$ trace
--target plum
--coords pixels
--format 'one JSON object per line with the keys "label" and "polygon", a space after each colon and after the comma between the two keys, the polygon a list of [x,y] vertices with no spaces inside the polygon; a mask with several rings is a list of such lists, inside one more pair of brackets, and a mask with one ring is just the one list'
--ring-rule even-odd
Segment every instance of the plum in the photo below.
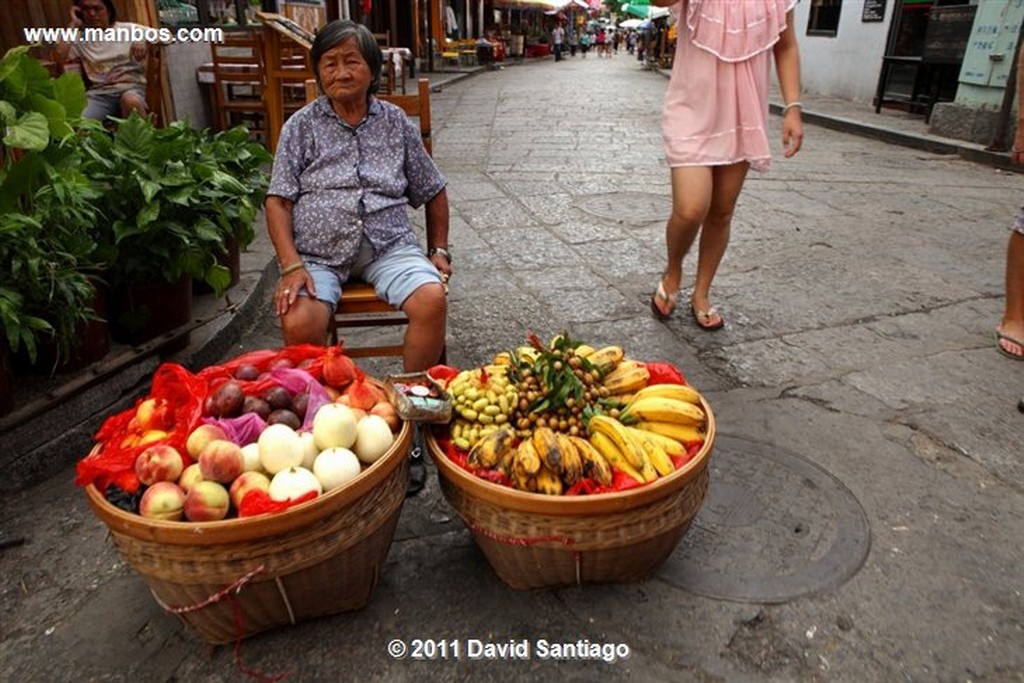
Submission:
{"label": "plum", "polygon": [[270,406],[272,410],[290,409],[292,404],[292,396],[287,390],[279,386],[275,386],[268,389],[263,393],[262,398]]}
{"label": "plum", "polygon": [[302,422],[295,413],[288,409],[279,409],[271,412],[266,421],[268,425],[279,424],[283,424],[295,430],[301,427]]}

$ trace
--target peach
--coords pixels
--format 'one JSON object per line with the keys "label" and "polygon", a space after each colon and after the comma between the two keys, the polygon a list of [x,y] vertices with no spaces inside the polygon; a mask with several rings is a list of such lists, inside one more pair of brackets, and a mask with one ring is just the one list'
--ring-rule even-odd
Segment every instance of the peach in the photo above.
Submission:
{"label": "peach", "polygon": [[186,494],[197,482],[204,480],[200,467],[198,463],[194,463],[185,468],[178,480],[178,484]]}
{"label": "peach", "polygon": [[228,492],[223,485],[213,481],[201,481],[196,483],[186,495],[184,505],[184,514],[187,519],[194,522],[223,520],[226,516],[230,505],[230,500]]}
{"label": "peach", "polygon": [[173,427],[174,415],[167,401],[161,398],[150,398],[141,402],[136,409],[135,419],[140,431],[158,430],[167,431]]}
{"label": "peach", "polygon": [[240,447],[232,442],[224,439],[218,439],[208,443],[199,454],[198,462],[204,479],[215,481],[226,484],[230,483],[244,471],[244,458]]}
{"label": "peach", "polygon": [[265,475],[259,472],[253,471],[247,471],[238,476],[231,485],[229,491],[229,497],[232,504],[235,509],[239,509],[242,500],[246,494],[254,490],[269,491],[270,483],[270,479]]}
{"label": "peach", "polygon": [[146,518],[170,521],[181,520],[186,499],[186,494],[179,486],[172,482],[162,481],[149,486],[143,494],[140,503],[140,514]]}
{"label": "peach", "polygon": [[223,440],[227,438],[226,433],[218,426],[211,424],[202,424],[194,429],[189,436],[186,443],[186,447],[189,455],[195,460],[208,443],[215,440]]}
{"label": "peach", "polygon": [[175,482],[181,474],[184,467],[183,457],[174,447],[164,444],[157,444],[147,448],[137,456],[135,464],[135,472],[141,484],[150,485],[160,482]]}
{"label": "peach", "polygon": [[377,402],[370,411],[370,414],[382,417],[387,423],[393,432],[398,431],[401,421],[394,406],[390,402],[386,401]]}

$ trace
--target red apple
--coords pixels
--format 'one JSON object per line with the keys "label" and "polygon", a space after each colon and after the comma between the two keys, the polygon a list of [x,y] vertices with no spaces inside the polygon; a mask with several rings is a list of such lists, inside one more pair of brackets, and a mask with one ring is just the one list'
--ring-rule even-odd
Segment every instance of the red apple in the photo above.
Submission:
{"label": "red apple", "polygon": [[194,463],[185,468],[178,480],[178,484],[186,494],[197,482],[204,480],[200,467],[198,463]]}
{"label": "red apple", "polygon": [[270,479],[265,475],[259,472],[253,471],[247,471],[238,476],[231,485],[229,491],[229,497],[235,509],[240,509],[241,502],[247,493],[254,490],[269,491],[270,483]]}
{"label": "red apple", "polygon": [[201,481],[196,483],[186,495],[184,505],[184,514],[187,519],[194,522],[222,520],[226,517],[230,503],[228,492],[221,484],[213,481]]}
{"label": "red apple", "polygon": [[229,484],[244,471],[244,458],[240,447],[232,442],[222,439],[209,442],[199,455],[198,462],[204,479]]}
{"label": "red apple", "polygon": [[173,447],[165,444],[156,444],[146,449],[139,454],[135,463],[135,471],[140,483],[150,485],[160,482],[174,482],[178,479],[182,472],[184,464],[181,454]]}
{"label": "red apple", "polygon": [[198,459],[198,457],[207,444],[215,440],[222,440],[227,439],[226,433],[218,426],[211,424],[204,424],[195,428],[189,436],[186,443],[186,447],[189,454],[193,460]]}
{"label": "red apple", "polygon": [[186,493],[174,482],[162,481],[148,487],[141,498],[139,512],[143,517],[168,521],[181,520],[186,499]]}

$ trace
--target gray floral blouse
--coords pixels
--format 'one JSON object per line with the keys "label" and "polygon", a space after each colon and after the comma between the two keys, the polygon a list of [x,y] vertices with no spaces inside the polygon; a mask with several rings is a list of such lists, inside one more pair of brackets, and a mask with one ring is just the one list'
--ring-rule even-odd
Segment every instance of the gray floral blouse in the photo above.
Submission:
{"label": "gray floral blouse", "polygon": [[365,237],[373,247],[375,260],[399,244],[419,245],[405,209],[408,204],[417,209],[446,187],[446,180],[424,148],[418,127],[395,105],[372,98],[366,118],[355,127],[350,126],[333,111],[327,98],[322,96],[288,118],[283,127],[276,152],[268,194],[293,201],[293,233],[297,251],[307,261],[331,267],[344,282],[359,252],[361,239]]}

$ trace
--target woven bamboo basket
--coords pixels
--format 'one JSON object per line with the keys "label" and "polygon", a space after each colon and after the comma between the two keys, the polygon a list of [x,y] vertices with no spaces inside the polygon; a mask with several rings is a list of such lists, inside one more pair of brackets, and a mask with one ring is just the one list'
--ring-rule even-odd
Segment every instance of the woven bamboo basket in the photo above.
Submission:
{"label": "woven bamboo basket", "polygon": [[709,405],[702,400],[707,419],[707,438],[698,453],[681,468],[656,482],[630,490],[587,496],[548,496],[516,490],[486,481],[457,466],[444,453],[433,434],[427,434],[426,445],[438,469],[442,492],[463,520],[499,578],[514,589],[529,589],[591,583],[630,582],[648,578],[667,560],[689,528],[708,492],[707,466],[715,437],[715,421]]}
{"label": "woven bamboo basket", "polygon": [[153,521],[121,510],[110,504],[92,484],[86,489],[89,505],[107,526],[123,559],[142,575],[159,605],[178,616],[210,644],[223,644],[279,626],[317,617],[360,609],[370,601],[388,553],[407,490],[409,474],[408,457],[414,428],[406,421],[397,436],[392,448],[348,485],[280,513],[203,523]]}

